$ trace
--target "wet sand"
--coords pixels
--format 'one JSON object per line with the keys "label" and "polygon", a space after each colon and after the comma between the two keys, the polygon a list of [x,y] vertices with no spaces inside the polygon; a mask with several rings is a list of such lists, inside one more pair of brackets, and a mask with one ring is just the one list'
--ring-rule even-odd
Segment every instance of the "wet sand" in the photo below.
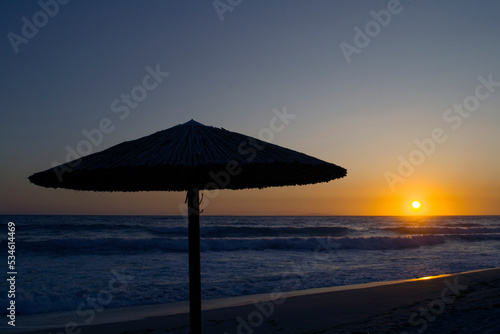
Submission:
{"label": "wet sand", "polygon": [[[273,293],[203,301],[203,333],[231,334],[236,333],[390,333],[412,334],[417,333],[500,333],[500,268],[496,268],[420,279],[374,283],[279,293]],[[18,317],[16,329],[7,331],[13,333],[57,334],[61,333],[124,334],[162,333],[185,334],[189,328],[188,303],[132,307],[102,311],[90,324],[78,323],[74,312]]]}

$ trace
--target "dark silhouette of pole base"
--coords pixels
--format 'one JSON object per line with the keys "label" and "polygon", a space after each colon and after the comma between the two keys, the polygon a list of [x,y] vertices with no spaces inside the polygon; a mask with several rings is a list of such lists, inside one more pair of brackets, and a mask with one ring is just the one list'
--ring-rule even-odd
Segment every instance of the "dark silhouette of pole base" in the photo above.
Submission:
{"label": "dark silhouette of pole base", "polygon": [[199,200],[199,192],[198,188],[194,188],[188,191],[187,196],[188,204],[188,224],[189,246],[189,284],[190,306],[190,324],[191,334],[201,334],[201,287],[200,242],[200,223]]}

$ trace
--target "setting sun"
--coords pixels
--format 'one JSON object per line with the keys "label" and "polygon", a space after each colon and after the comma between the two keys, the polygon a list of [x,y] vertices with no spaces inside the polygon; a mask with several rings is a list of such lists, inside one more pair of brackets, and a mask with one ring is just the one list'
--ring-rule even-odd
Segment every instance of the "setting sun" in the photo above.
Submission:
{"label": "setting sun", "polygon": [[419,201],[416,200],[411,203],[412,208],[416,210],[421,208],[422,205],[421,204]]}

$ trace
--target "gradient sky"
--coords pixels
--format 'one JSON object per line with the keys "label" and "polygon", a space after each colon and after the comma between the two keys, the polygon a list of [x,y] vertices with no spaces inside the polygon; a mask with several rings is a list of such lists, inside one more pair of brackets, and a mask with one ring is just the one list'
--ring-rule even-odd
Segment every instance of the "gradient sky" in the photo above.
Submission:
{"label": "gradient sky", "polygon": [[[270,123],[277,109],[297,116],[280,132],[274,133],[272,142],[348,168],[348,177],[325,184],[257,190],[225,191],[205,202],[205,214],[312,215],[491,214],[500,214],[500,86],[484,87],[478,78],[500,83],[500,1],[401,1],[398,6],[395,1],[232,1],[231,9],[219,14],[211,1],[71,1],[55,10],[54,1],[44,0],[53,16],[43,15],[38,1],[0,1],[1,56],[0,97],[0,214],[180,214],[179,205],[184,204],[184,192],[98,193],[48,189],[29,184],[28,175],[52,167],[52,162],[66,162],[67,147],[75,149],[85,137],[82,131],[96,129],[102,119],[110,119],[114,129],[90,149],[94,152],[194,119],[202,123],[257,137]],[[140,91],[145,76],[154,68],[170,73],[127,114],[115,110],[126,105],[120,95]],[[36,35],[23,39],[23,26],[36,20],[40,26]],[[424,204],[420,212],[411,211],[410,202],[416,198]],[[452,108],[466,103],[472,111],[459,113]],[[416,140],[427,145],[427,154],[418,152]],[[374,22],[371,12],[380,13],[383,25]],[[352,46],[348,62],[341,45]],[[393,11],[389,18],[379,11],[389,8]],[[35,34],[25,26],[24,33]],[[431,140],[433,131],[440,134]]]}

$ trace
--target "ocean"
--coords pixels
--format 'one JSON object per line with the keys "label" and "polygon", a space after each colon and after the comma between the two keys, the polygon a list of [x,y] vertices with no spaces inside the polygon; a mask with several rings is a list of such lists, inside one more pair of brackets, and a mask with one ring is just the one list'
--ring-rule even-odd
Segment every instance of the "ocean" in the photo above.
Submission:
{"label": "ocean", "polygon": [[[202,216],[201,225],[202,299],[210,299],[280,291],[287,291],[420,277],[496,267],[500,267],[500,216],[432,216],[428,217],[336,216],[329,217],[281,216]],[[16,314],[40,314],[45,312],[74,311],[83,313],[87,307],[112,308],[188,301],[188,247],[186,218],[176,216],[0,216],[2,229],[0,244],[7,260],[7,222],[14,222],[16,227]],[[7,293],[0,293],[0,302],[4,311],[8,305]],[[7,280],[2,280],[1,291],[8,292]]]}

